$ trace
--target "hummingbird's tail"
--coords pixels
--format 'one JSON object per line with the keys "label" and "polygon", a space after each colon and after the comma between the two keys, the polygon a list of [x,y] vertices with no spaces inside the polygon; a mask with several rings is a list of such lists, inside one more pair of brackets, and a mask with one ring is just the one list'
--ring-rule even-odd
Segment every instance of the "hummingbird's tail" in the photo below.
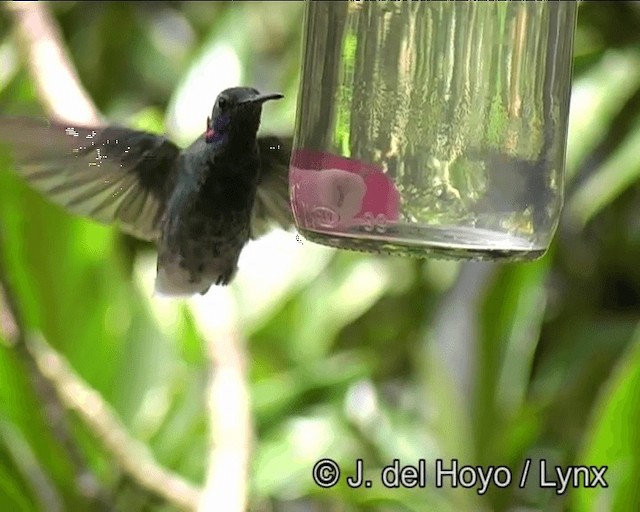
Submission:
{"label": "hummingbird's tail", "polygon": [[181,268],[178,265],[172,266],[162,267],[158,269],[155,284],[155,293],[158,295],[172,297],[187,296],[191,296],[199,293],[204,294],[209,288],[211,284],[203,281],[194,282],[190,277],[189,272]]}
{"label": "hummingbird's tail", "polygon": [[237,256],[235,259],[223,258],[215,258],[205,264],[200,272],[194,274],[179,264],[177,258],[162,262],[158,267],[155,285],[155,293],[164,296],[191,296],[197,294],[205,294],[213,284],[223,286],[229,284],[233,279],[237,271]]}

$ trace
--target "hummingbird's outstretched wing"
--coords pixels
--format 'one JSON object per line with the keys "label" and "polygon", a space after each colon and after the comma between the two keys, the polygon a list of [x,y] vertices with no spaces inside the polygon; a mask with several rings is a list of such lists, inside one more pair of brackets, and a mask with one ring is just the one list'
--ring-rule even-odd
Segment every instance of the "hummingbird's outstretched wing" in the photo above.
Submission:
{"label": "hummingbird's outstretched wing", "polygon": [[292,138],[284,138],[273,136],[260,136],[257,140],[261,164],[260,181],[258,186],[254,208],[251,234],[253,239],[268,231],[270,223],[274,221],[284,229],[288,229],[293,223],[293,218],[290,205],[288,179],[289,164],[292,147]]}
{"label": "hummingbird's outstretched wing", "polygon": [[0,116],[0,146],[7,143],[14,159],[17,170],[32,186],[54,202],[74,213],[106,223],[115,223],[125,232],[145,240],[156,240],[160,232],[159,226],[180,151],[178,147],[166,138],[148,133],[119,127],[89,127],[63,123]]}

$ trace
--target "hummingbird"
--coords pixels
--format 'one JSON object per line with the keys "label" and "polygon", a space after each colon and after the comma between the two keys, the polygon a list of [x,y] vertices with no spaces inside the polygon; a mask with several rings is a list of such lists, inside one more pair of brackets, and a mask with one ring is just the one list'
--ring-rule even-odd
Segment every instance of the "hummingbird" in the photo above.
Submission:
{"label": "hummingbird", "polygon": [[102,127],[78,126],[62,122],[0,116],[0,144],[7,143],[12,150],[18,172],[33,187],[46,197],[74,214],[117,226],[132,236],[155,243],[158,249],[155,289],[160,295],[177,296],[205,294],[212,285],[228,285],[236,275],[238,260],[245,243],[265,233],[274,221],[286,229],[292,222],[287,179],[292,140],[269,135],[258,136],[263,103],[284,97],[280,93],[263,94],[251,87],[234,87],[222,91],[216,98],[204,132],[190,145],[183,149],[164,136],[114,125]]}

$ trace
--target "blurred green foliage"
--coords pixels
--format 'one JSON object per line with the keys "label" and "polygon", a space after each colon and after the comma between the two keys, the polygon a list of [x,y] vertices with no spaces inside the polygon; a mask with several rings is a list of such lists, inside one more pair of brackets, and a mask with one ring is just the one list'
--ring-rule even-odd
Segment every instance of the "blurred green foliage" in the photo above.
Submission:
{"label": "blurred green foliage", "polygon": [[[256,435],[250,481],[251,508],[256,511],[446,511],[511,510],[640,511],[640,187],[640,3],[630,2],[583,2],[579,14],[568,156],[566,209],[552,249],[536,263],[500,265],[416,260],[337,252],[294,240],[294,234],[280,233],[251,244],[233,289],[250,358],[249,374]],[[112,406],[132,435],[146,444],[160,463],[202,486],[207,468],[208,432],[204,395],[210,368],[194,311],[185,303],[152,298],[153,249],[104,226],[70,216],[31,191],[11,173],[9,155],[0,152],[0,256],[27,326],[40,332],[86,382]],[[232,48],[240,63],[242,84],[283,91],[287,97],[264,116],[263,129],[285,133],[292,130],[297,92],[303,4],[273,2],[62,2],[50,4],[82,81],[101,111],[112,120],[160,131],[168,124],[166,114],[184,91],[185,79],[203,54],[223,44]],[[71,462],[47,424],[24,362],[0,330],[0,510],[56,510],[101,510],[80,495]],[[409,465],[424,457],[430,472],[426,489],[351,489],[342,482],[333,489],[319,489],[310,478],[313,463],[324,456],[337,460],[348,475],[362,457],[369,476],[396,458]],[[176,509],[134,485],[84,423],[74,418],[71,435],[100,482],[113,498],[110,508],[130,512]],[[0,113],[43,114],[7,11],[0,8]],[[526,458],[554,465],[607,465],[608,488],[570,489],[564,496],[536,485],[535,469],[525,490],[516,486]],[[513,485],[479,496],[475,489],[434,488],[432,468],[435,458],[460,459],[460,464],[507,465],[513,469]]]}

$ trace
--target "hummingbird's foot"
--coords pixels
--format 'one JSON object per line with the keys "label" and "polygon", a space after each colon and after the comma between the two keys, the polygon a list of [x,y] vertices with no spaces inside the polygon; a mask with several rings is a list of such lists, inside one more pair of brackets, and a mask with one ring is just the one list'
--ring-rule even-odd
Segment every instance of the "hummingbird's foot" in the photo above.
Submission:
{"label": "hummingbird's foot", "polygon": [[229,270],[219,275],[215,283],[216,285],[221,286],[225,286],[229,284],[233,279],[236,273],[238,267],[234,267]]}

